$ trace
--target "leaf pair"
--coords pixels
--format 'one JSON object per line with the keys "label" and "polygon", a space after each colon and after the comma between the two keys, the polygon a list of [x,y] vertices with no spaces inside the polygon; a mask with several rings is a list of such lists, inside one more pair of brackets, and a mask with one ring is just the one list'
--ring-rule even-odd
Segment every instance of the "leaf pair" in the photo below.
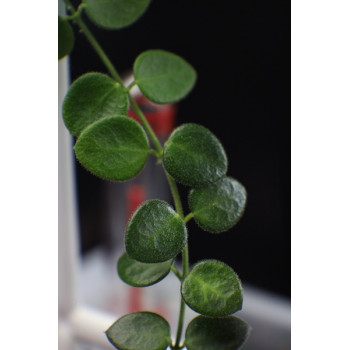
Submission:
{"label": "leaf pair", "polygon": [[244,187],[237,181],[225,175],[227,171],[227,159],[225,151],[219,140],[207,129],[201,125],[193,124],[184,124],[176,129],[170,136],[168,140],[165,144],[163,162],[166,171],[177,181],[185,185],[193,187],[189,195],[189,206],[196,223],[204,230],[214,233],[224,232],[234,226],[240,219],[244,211],[247,195]]}
{"label": "leaf pair", "polygon": [[[120,181],[129,179],[137,175],[142,169],[147,159],[149,148],[147,138],[140,125],[132,120],[121,119],[119,115],[125,115],[128,108],[128,98],[125,89],[118,83],[104,74],[98,73],[89,73],[74,81],[64,101],[63,108],[63,115],[65,124],[72,134],[78,136],[82,133],[75,147],[77,158],[87,169],[96,175],[109,180]],[[164,167],[177,181],[196,188],[191,191],[189,198],[190,208],[198,225],[207,231],[216,233],[224,231],[235,225],[243,213],[246,200],[246,193],[244,187],[235,180],[223,176],[227,170],[227,160],[225,152],[220,142],[208,129],[196,124],[185,124],[174,131],[165,145],[164,154]]]}
{"label": "leaf pair", "polygon": [[[139,206],[131,218],[126,231],[125,241],[127,254],[123,255],[118,263],[118,273],[123,281],[133,286],[142,287],[156,283],[168,274],[174,259],[183,249],[187,239],[187,230],[183,221],[175,211],[165,202],[158,200],[149,200]],[[205,260],[195,265],[182,282],[181,293],[186,304],[196,311],[204,315],[219,317],[229,315],[241,309],[243,300],[241,283],[238,277],[230,267],[218,260]]]}
{"label": "leaf pair", "polygon": [[[121,181],[129,179],[137,175],[143,168],[150,150],[146,136],[139,125],[135,121],[116,120],[116,117],[125,116],[128,109],[128,92],[124,87],[106,75],[99,73],[87,73],[73,82],[65,98],[63,105],[63,118],[66,126],[71,134],[79,137],[75,147],[76,155],[82,165],[94,174],[105,179],[115,181]],[[140,55],[135,62],[134,67],[136,81],[142,91],[147,96],[155,102],[166,103],[177,101],[186,95],[190,90],[195,82],[196,74],[192,67],[181,58],[171,53],[159,50],[150,50]]]}
{"label": "leaf pair", "polygon": [[[195,311],[203,315],[213,317],[222,317],[230,315],[238,311],[242,308],[243,297],[241,283],[238,277],[230,267],[220,261],[214,260],[206,260],[195,265],[188,275],[185,278],[182,284],[181,289],[182,296],[187,305]],[[160,263],[143,263],[131,258],[125,253],[118,261],[118,273],[121,279],[126,283],[135,287],[145,287],[157,283],[169,273],[173,260]]]}
{"label": "leaf pair", "polygon": [[[117,320],[106,332],[108,340],[117,348],[121,350],[166,350],[171,344],[170,331],[170,327],[167,321],[159,315],[149,312],[138,312],[126,315]],[[210,318],[199,316],[192,320],[188,325],[185,336],[185,345],[188,350],[237,350],[245,343],[250,331],[250,327],[241,319],[231,316],[223,318]]]}
{"label": "leaf pair", "polygon": [[[172,53],[161,50],[148,50],[139,55],[135,61],[134,66],[134,71],[135,81],[142,92],[150,101],[161,104],[167,104],[177,102],[186,96],[192,89],[195,83],[197,75],[192,66],[180,57]],[[72,28],[68,22],[59,17],[58,22],[59,41],[58,50],[58,58],[60,59],[71,52],[74,42],[74,38]],[[101,84],[103,82],[101,77],[92,76],[88,73],[77,80],[75,86],[75,97],[80,97],[79,89],[79,85],[88,85],[88,94],[85,99],[89,101],[89,96],[94,93],[94,84],[96,84],[98,89],[102,89],[106,90],[111,89],[113,83],[105,81],[105,86],[100,85],[98,81],[94,82],[92,79],[99,79]],[[121,96],[119,109],[124,106],[127,94],[124,88],[120,87],[119,92]],[[73,130],[68,123],[67,127],[74,136],[79,130],[73,124]],[[94,119],[98,119],[97,114]],[[113,89],[117,90],[115,85]],[[101,113],[104,111],[96,111]]]}
{"label": "leaf pair", "polygon": [[[68,129],[73,135],[78,136],[82,129],[93,121],[105,116],[113,114],[125,114],[128,109],[128,97],[127,90],[117,82],[105,75],[100,73],[87,73],[79,78],[73,83],[68,92],[64,102],[63,113],[64,120]],[[174,103],[186,96],[193,87],[196,80],[196,72],[184,59],[172,53],[161,50],[148,50],[139,55],[135,61],[134,66],[134,71],[135,81],[145,96],[150,100],[156,103]],[[62,20],[63,27],[70,24]]]}
{"label": "leaf pair", "polygon": [[137,175],[142,169],[147,159],[149,152],[149,145],[147,136],[142,127],[135,121],[125,116],[128,109],[128,97],[124,87],[106,75],[99,73],[87,73],[73,82],[65,98],[63,105],[63,118],[66,126],[72,135],[79,136],[74,148],[77,158],[84,167],[94,174],[102,178],[117,181],[127,180]]}
{"label": "leaf pair", "polygon": [[[183,281],[181,290],[182,296],[187,305],[196,311],[207,316],[200,316],[191,321],[186,330],[185,345],[188,350],[232,350],[239,349],[245,341],[250,330],[248,325],[238,318],[229,315],[241,309],[242,305],[242,288],[238,277],[230,267],[220,261],[212,260],[208,260],[197,263]],[[148,312],[139,312],[124,316],[115,322],[106,332],[109,341],[119,349],[148,350],[164,350],[171,344],[170,333],[170,327],[166,320],[156,314]],[[173,260],[155,264],[141,263],[130,258],[125,253],[118,262],[118,272],[123,281],[133,286],[141,287],[158,282],[168,274]]]}

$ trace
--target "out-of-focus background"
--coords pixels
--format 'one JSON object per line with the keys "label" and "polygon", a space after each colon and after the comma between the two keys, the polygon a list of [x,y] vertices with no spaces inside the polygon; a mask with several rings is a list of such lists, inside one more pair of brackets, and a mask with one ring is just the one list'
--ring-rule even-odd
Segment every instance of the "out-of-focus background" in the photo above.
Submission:
{"label": "out-of-focus background", "polygon": [[[165,140],[173,128],[182,123],[193,122],[206,126],[220,139],[227,152],[229,163],[228,175],[237,179],[247,188],[248,202],[245,214],[237,226],[225,233],[214,235],[203,231],[191,220],[188,225],[191,264],[206,258],[220,259],[231,266],[239,275],[245,288],[245,297],[243,309],[239,316],[247,320],[254,328],[244,349],[290,349],[290,108],[290,1],[222,1],[218,3],[193,1],[153,0],[145,14],[133,26],[117,31],[105,31],[89,23],[91,30],[125,79],[129,79],[133,63],[138,54],[147,49],[165,49],[183,57],[194,66],[198,74],[198,81],[189,96],[175,106],[156,106],[140,99],[141,106],[149,117],[161,139]],[[150,198],[159,198],[171,201],[171,196],[161,169],[151,158],[143,172],[132,181],[118,184],[102,181],[85,171],[78,163],[74,162],[77,197],[79,270],[77,280],[80,301],[94,309],[119,316],[128,312],[146,308],[163,314],[176,327],[178,308],[178,281],[171,275],[155,286],[143,289],[129,287],[119,280],[115,268],[118,257],[124,250],[124,231],[128,217],[141,201]],[[71,82],[88,71],[107,72],[83,35],[74,28],[76,36],[75,46],[69,61],[69,78]],[[84,349],[96,349],[95,345],[83,341],[77,345]],[[185,208],[188,188],[180,186]],[[196,314],[188,310],[187,321]],[[76,6],[80,2],[72,1]]]}

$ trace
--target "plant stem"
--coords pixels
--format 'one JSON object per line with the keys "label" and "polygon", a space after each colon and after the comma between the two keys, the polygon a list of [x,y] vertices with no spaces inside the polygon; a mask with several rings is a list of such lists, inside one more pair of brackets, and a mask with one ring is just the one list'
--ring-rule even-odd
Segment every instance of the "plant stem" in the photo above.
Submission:
{"label": "plant stem", "polygon": [[178,325],[177,331],[175,344],[174,346],[174,350],[180,349],[180,344],[182,332],[184,319],[185,311],[185,304],[181,296],[180,312],[179,316]]}
{"label": "plant stem", "polygon": [[149,153],[153,155],[158,159],[159,159],[159,153],[155,150],[152,148],[150,148],[149,151]]}
{"label": "plant stem", "polygon": [[186,223],[194,217],[194,215],[191,211],[184,219],[185,224]]}
{"label": "plant stem", "polygon": [[85,6],[86,8],[86,4],[85,3],[81,3],[78,7],[76,11],[71,15],[68,15],[64,17],[63,18],[67,20],[74,20],[81,15],[81,14],[83,10]]}
{"label": "plant stem", "polygon": [[[180,310],[179,314],[178,325],[175,343],[174,348],[174,350],[181,349],[180,343],[182,334],[184,320],[185,312],[185,308],[186,306],[184,301],[182,297],[181,296],[180,306]],[[187,243],[184,248],[182,252],[182,269],[183,267],[182,281],[186,276],[188,272],[189,266],[189,258],[188,243]]]}
{"label": "plant stem", "polygon": [[[167,173],[165,169],[164,170],[165,172],[167,177],[175,204],[175,208],[180,217],[185,221],[181,202],[180,197],[176,183],[174,179]],[[187,243],[184,248],[182,252],[182,260],[183,274],[183,278],[187,275],[189,267],[189,260],[188,243]],[[188,214],[187,217],[189,216]]]}
{"label": "plant stem", "polygon": [[132,97],[130,93],[128,93],[129,99],[132,106],[134,110],[138,116],[141,122],[145,128],[153,142],[159,153],[160,158],[163,152],[163,149],[158,139],[143,113],[135,101]]}
{"label": "plant stem", "polygon": [[137,85],[136,81],[135,80],[128,85],[130,86],[127,86],[128,93],[129,92],[130,92],[132,88],[136,85]]}
{"label": "plant stem", "polygon": [[180,272],[179,272],[172,264],[171,269],[176,276],[177,276],[180,281],[182,281],[182,276]]}
{"label": "plant stem", "polygon": [[[78,25],[100,58],[114,79],[122,85],[123,85],[123,82],[118,73],[114,67],[112,63],[104,51],[90,31],[84,22],[79,13],[79,16],[75,18],[75,21]],[[75,13],[75,10],[73,6],[69,0],[64,0],[65,4],[66,2],[67,7],[71,12]]]}
{"label": "plant stem", "polygon": [[172,195],[174,200],[175,208],[182,220],[184,220],[184,216],[181,202],[180,197],[177,186],[175,181],[170,174],[169,175],[165,169],[164,170],[165,172],[168,180]]}
{"label": "plant stem", "polygon": [[[65,3],[70,12],[75,16],[74,20],[80,28],[114,79],[123,86],[125,87],[123,82],[114,66],[104,51],[81,18],[81,10],[77,13],[69,0],[64,0]],[[154,132],[143,113],[131,95],[129,91],[128,92],[129,100],[135,112],[148,133],[158,151],[157,157],[160,159],[163,152],[163,148]],[[176,210],[180,217],[184,220],[184,216],[181,202],[177,186],[175,180],[164,170],[167,177],[174,201]],[[182,348],[180,345],[185,313],[185,303],[181,297],[180,311],[176,339],[174,349],[178,349]],[[186,276],[189,269],[189,257],[188,244],[186,244],[182,252],[182,276],[180,274],[182,281]]]}
{"label": "plant stem", "polygon": [[[75,19],[75,21],[78,25],[102,61],[114,79],[123,86],[124,86],[123,82],[114,66],[104,51],[83,21],[79,14]],[[140,119],[140,120],[148,133],[160,155],[162,153],[163,149],[158,139],[141,110],[136,103],[129,92],[128,93],[129,99],[132,106]],[[64,0],[68,8],[71,12],[75,13],[75,10],[69,0]]]}
{"label": "plant stem", "polygon": [[[164,170],[167,176],[170,187],[174,201],[176,210],[181,218],[184,220],[184,216],[181,202],[177,186],[175,180]],[[180,349],[180,344],[183,326],[184,321],[185,309],[185,301],[181,298],[180,306],[180,310],[176,338],[174,349]],[[189,257],[188,244],[186,244],[182,252],[182,281],[186,277],[189,267]]]}

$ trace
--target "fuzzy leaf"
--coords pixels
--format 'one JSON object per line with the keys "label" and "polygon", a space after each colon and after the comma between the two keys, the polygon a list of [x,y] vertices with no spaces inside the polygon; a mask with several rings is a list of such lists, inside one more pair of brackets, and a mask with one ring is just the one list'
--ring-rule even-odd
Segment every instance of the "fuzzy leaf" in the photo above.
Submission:
{"label": "fuzzy leaf", "polygon": [[186,330],[185,343],[187,350],[237,350],[241,348],[249,336],[250,328],[248,324],[239,318],[232,316],[221,318],[211,318],[202,316],[198,316],[190,322]]}
{"label": "fuzzy leaf", "polygon": [[106,332],[107,338],[117,349],[124,350],[164,350],[171,344],[170,331],[170,327],[168,323],[164,318],[157,314],[149,312],[138,312],[126,315],[117,320]]}
{"label": "fuzzy leaf", "polygon": [[118,29],[129,26],[137,20],[146,10],[151,0],[82,0],[87,5],[85,9],[86,13],[92,22],[99,26],[106,29]]}
{"label": "fuzzy leaf", "polygon": [[181,57],[169,52],[161,50],[150,50],[144,52],[138,56],[134,64],[134,74],[136,82],[143,94],[150,100],[156,103],[171,103],[176,102],[185,97],[190,92],[194,85],[196,80],[196,73],[193,67],[182,58]]}
{"label": "fuzzy leaf", "polygon": [[77,158],[84,167],[95,175],[107,180],[116,181],[122,181],[127,180],[137,175],[143,168],[147,159],[149,150],[148,141],[146,134],[140,125],[132,119],[125,116],[114,116],[98,120],[86,128],[81,134],[74,147]]}
{"label": "fuzzy leaf", "polygon": [[242,307],[242,290],[240,280],[233,270],[227,265],[222,262],[215,260],[205,260],[195,265],[183,282],[181,290],[182,295],[187,305],[197,312],[207,316],[220,317],[229,315],[241,309]]}
{"label": "fuzzy leaf", "polygon": [[137,287],[142,287],[149,286],[158,282],[164,278],[169,272],[172,264],[173,263],[173,259],[160,263],[143,263],[130,258],[125,252],[120,258],[118,262],[117,269],[119,275],[122,280],[126,283],[132,286]]}
{"label": "fuzzy leaf", "polygon": [[58,17],[58,58],[59,60],[70,53],[73,48],[74,44],[74,36],[73,31],[69,22],[63,19],[59,16]]}
{"label": "fuzzy leaf", "polygon": [[227,160],[225,151],[220,142],[208,129],[200,125],[189,123],[181,126],[175,129],[165,144],[163,159],[164,166],[168,173],[177,181],[185,185],[193,187],[201,187],[216,181],[225,175],[227,170]]}
{"label": "fuzzy leaf", "polygon": [[183,221],[180,217],[166,202],[159,200],[149,200],[142,204],[134,213],[128,224],[125,241],[126,245],[126,251],[131,258],[144,263],[159,263],[173,258],[181,252],[187,240],[187,230]]}
{"label": "fuzzy leaf", "polygon": [[194,216],[196,223],[204,230],[214,233],[218,233],[226,231],[234,226],[239,220],[243,214],[246,202],[247,195],[244,187],[237,181],[229,177],[225,177],[207,187],[190,190],[189,199],[189,206]]}
{"label": "fuzzy leaf", "polygon": [[63,118],[66,126],[72,135],[79,136],[83,129],[98,119],[115,115],[126,115],[128,108],[128,98],[125,89],[119,84],[105,74],[97,73],[87,73],[75,80],[71,86],[65,97],[63,104]]}

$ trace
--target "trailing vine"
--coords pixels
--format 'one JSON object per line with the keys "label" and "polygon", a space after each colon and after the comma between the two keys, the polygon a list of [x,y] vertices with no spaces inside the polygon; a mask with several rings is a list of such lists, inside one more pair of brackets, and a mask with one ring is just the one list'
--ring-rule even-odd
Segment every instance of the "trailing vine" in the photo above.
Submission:
{"label": "trailing vine", "polygon": [[[198,350],[206,349],[227,350],[241,348],[247,337],[250,328],[244,321],[231,315],[242,308],[243,294],[240,280],[231,267],[217,260],[204,260],[189,268],[188,231],[186,225],[192,219],[204,230],[216,234],[226,231],[234,226],[242,216],[245,208],[247,194],[242,184],[227,175],[228,164],[225,150],[220,142],[212,132],[203,126],[191,123],[184,124],[175,129],[163,146],[131,94],[132,87],[138,86],[144,96],[152,102],[160,104],[175,103],[187,96],[194,87],[197,76],[195,69],[186,61],[177,55],[163,50],[149,50],[142,53],[136,58],[133,67],[134,80],[129,86],[125,86],[118,72],[81,17],[84,12],[93,23],[108,30],[119,29],[132,25],[146,10],[151,0],[112,0],[101,2],[97,0],[85,0],[75,9],[69,0],[64,0],[70,15],[58,18],[59,45],[58,50],[59,60],[69,54],[74,47],[74,36],[71,23],[77,25],[104,64],[109,74],[99,73],[87,73],[75,80],[66,95],[62,108],[64,123],[71,134],[78,138],[74,147],[76,158],[88,171],[101,178],[112,181],[125,181],[139,175],[151,153],[162,165],[170,187],[175,207],[161,200],[149,200],[141,204],[133,214],[127,225],[125,235],[125,252],[119,259],[117,268],[120,278],[126,283],[135,287],[145,287],[154,284],[165,278],[171,270],[180,281],[181,300],[176,338],[172,341],[169,323],[161,316],[151,312],[138,312],[126,315],[117,320],[106,332],[107,339],[118,349],[149,350],[179,349]],[[190,187],[188,199],[190,213],[184,213],[177,183]],[[186,305],[200,314],[188,324],[182,344],[185,311]],[[130,104],[139,118],[140,123],[126,116]],[[178,271],[173,262],[178,254],[182,254],[182,271]]]}

